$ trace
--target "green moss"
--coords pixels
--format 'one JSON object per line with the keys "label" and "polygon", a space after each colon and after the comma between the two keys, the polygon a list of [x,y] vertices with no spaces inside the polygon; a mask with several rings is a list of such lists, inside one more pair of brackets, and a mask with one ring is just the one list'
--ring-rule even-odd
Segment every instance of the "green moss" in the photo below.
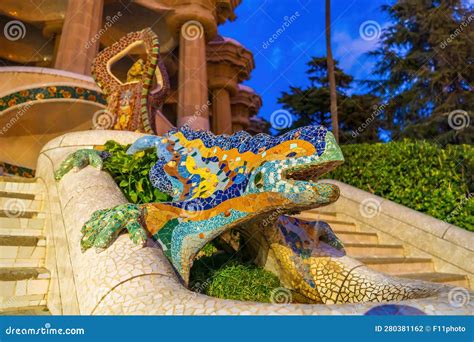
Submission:
{"label": "green moss", "polygon": [[444,148],[438,145],[423,141],[404,140],[396,142],[385,143],[345,145],[341,146],[346,162],[328,175],[328,178],[336,179],[408,207],[474,232],[474,200],[471,195],[474,190],[473,176],[474,172],[474,147],[469,145],[449,145]]}
{"label": "green moss", "polygon": [[216,271],[213,275],[211,283],[207,290],[208,295],[219,298],[261,302],[270,302],[272,289],[280,287],[280,282],[277,276],[263,269],[253,265],[237,264],[230,264]]}
{"label": "green moss", "polygon": [[280,286],[280,282],[277,276],[259,267],[244,261],[237,255],[229,254],[214,248],[212,242],[208,248],[216,251],[210,256],[203,256],[195,261],[191,272],[190,283],[190,288],[195,291],[211,296],[224,299],[232,299],[246,301],[269,302],[272,290]]}

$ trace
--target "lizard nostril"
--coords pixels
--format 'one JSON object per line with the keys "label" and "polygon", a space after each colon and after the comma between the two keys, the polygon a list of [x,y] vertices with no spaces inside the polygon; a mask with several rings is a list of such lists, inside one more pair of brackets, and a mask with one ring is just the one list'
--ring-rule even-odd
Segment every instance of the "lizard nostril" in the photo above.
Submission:
{"label": "lizard nostril", "polygon": [[263,185],[263,176],[262,172],[258,172],[255,176],[254,181],[254,183],[257,188],[261,188]]}

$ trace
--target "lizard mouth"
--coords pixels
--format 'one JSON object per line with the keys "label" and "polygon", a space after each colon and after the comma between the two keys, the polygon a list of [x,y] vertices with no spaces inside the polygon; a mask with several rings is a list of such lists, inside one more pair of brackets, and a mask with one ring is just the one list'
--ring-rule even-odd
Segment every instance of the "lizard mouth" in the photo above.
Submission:
{"label": "lizard mouth", "polygon": [[284,170],[281,176],[290,183],[299,182],[315,183],[319,179],[325,174],[334,169],[339,165],[343,163],[343,160],[335,160],[326,162],[314,164],[304,164],[290,167]]}

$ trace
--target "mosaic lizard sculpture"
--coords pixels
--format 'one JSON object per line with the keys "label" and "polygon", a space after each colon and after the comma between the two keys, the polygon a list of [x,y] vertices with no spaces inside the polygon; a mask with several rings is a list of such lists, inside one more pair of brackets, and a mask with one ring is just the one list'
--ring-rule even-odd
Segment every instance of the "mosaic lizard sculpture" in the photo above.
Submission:
{"label": "mosaic lizard sculpture", "polygon": [[[160,56],[158,37],[149,27],[139,31],[130,33],[100,52],[95,58],[92,65],[92,73],[96,82],[107,98],[107,113],[111,118],[105,115],[105,124],[100,124],[101,117],[96,118],[98,128],[105,129],[128,130],[149,133],[156,132],[155,125],[155,119],[169,89],[169,82],[165,66]],[[144,56],[136,61],[128,71],[126,81],[123,82],[112,73],[112,65],[131,52]]]}
{"label": "mosaic lizard sculpture", "polygon": [[[246,250],[253,255],[257,263],[277,274],[285,286],[299,294],[301,302],[321,303],[396,300],[431,294],[426,287],[399,281],[372,271],[345,255],[342,245],[328,225],[322,222],[303,221],[286,215],[332,203],[339,197],[339,190],[335,185],[316,182],[315,179],[343,162],[343,156],[332,134],[322,126],[309,126],[295,130],[278,137],[261,134],[252,137],[247,132],[239,132],[231,136],[216,136],[210,132],[194,131],[185,127],[173,130],[163,136],[146,136],[137,140],[126,153],[132,154],[151,148],[157,149],[158,160],[150,172],[150,178],[154,187],[172,196],[172,202],[136,205],[126,204],[110,209],[96,211],[83,227],[81,245],[83,250],[93,247],[107,248],[124,228],[135,243],[144,244],[149,236],[156,240],[186,287],[194,257],[206,243],[232,229],[240,232],[246,239]],[[57,180],[74,167],[83,167],[88,164],[100,168],[102,164],[101,152],[93,150],[79,150],[67,158],[57,173]]]}

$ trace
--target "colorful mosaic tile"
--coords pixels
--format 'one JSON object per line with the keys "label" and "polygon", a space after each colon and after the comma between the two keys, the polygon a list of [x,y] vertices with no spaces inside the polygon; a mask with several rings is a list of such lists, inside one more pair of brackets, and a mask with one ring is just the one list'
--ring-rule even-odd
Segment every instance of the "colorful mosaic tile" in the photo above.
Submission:
{"label": "colorful mosaic tile", "polygon": [[0,176],[18,176],[28,178],[33,178],[35,175],[35,170],[23,167],[18,166],[3,162],[0,162]]}
{"label": "colorful mosaic tile", "polygon": [[53,86],[33,88],[15,92],[0,98],[0,112],[14,106],[32,102],[37,101],[57,99],[74,99],[85,100],[99,103],[106,104],[105,98],[98,92],[84,88],[75,86],[66,86],[56,85],[58,86]]}
{"label": "colorful mosaic tile", "polygon": [[[166,95],[169,88],[169,82],[165,67],[159,55],[159,44],[157,36],[149,27],[140,31],[130,33],[100,52],[93,61],[92,72],[97,84],[107,96],[107,110],[113,117],[112,125],[104,128],[154,133],[155,127],[155,116]],[[138,59],[128,72],[126,82],[122,83],[110,70],[110,65],[126,55],[128,51],[139,44],[143,44],[146,51],[146,60]]]}

